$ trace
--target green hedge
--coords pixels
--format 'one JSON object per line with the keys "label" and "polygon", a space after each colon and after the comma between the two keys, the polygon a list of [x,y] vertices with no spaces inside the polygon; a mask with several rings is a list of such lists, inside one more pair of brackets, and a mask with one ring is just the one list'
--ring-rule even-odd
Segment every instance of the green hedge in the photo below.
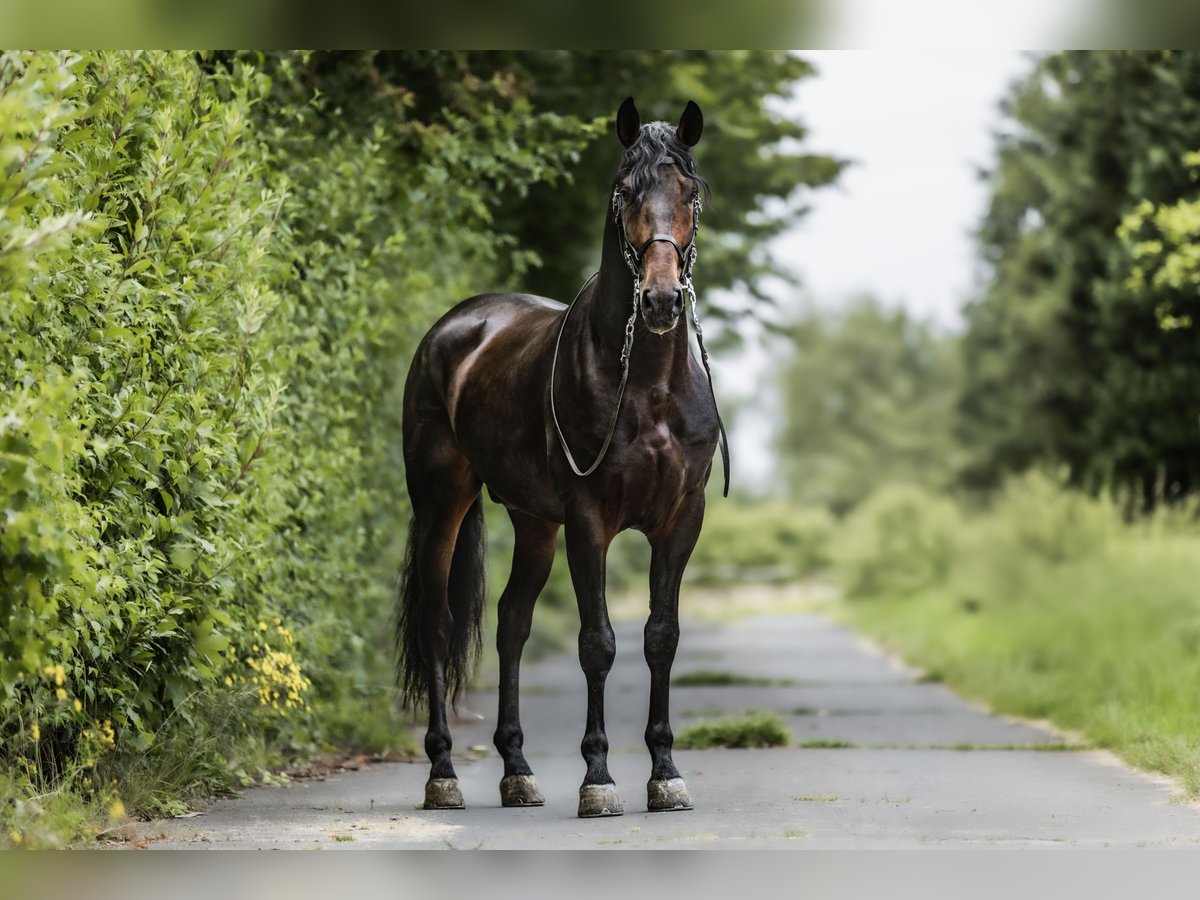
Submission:
{"label": "green hedge", "polygon": [[399,453],[399,395],[407,354],[441,309],[490,280],[506,239],[488,235],[489,192],[548,178],[597,131],[573,119],[535,117],[500,86],[465,81],[458,107],[422,121],[405,118],[403,98],[380,96],[343,108],[333,85],[314,86],[299,53],[261,57],[154,53],[18,54],[0,56],[0,606],[0,802],[4,841],[53,843],[46,795],[71,794],[119,813],[118,792],[138,808],[162,808],[190,790],[209,791],[224,783],[229,769],[273,749],[308,749],[330,741],[376,749],[399,736],[386,712],[391,666],[386,637],[396,553],[407,518]]}

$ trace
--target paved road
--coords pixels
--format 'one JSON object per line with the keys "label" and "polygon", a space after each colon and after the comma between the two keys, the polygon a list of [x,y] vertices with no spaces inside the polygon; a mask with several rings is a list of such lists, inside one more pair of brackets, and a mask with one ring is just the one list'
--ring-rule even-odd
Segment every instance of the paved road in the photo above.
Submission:
{"label": "paved road", "polygon": [[639,626],[618,626],[618,657],[609,681],[607,712],[611,748],[610,765],[628,812],[620,818],[578,820],[574,814],[583,767],[578,751],[584,712],[584,679],[573,656],[561,655],[524,667],[522,705],[528,756],[548,800],[542,809],[503,809],[496,790],[503,766],[491,746],[496,697],[490,688],[465,699],[483,718],[460,717],[453,728],[467,810],[420,811],[426,764],[381,764],[287,787],[251,789],[238,799],[216,803],[200,818],[149,823],[141,833],[156,836],[153,847],[334,848],[548,848],[669,847],[891,848],[925,846],[1200,846],[1200,812],[1176,799],[1171,784],[1130,771],[1099,751],[1063,750],[1063,739],[1045,729],[988,715],[876,653],[853,634],[816,616],[790,615],[748,619],[720,627],[685,623],[675,673],[714,669],[788,682],[764,687],[676,687],[672,693],[675,731],[722,712],[769,708],[783,714],[793,734],[793,746],[768,750],[676,751],[676,760],[697,805],[692,812],[644,813],[649,761],[642,740],[649,695]]}

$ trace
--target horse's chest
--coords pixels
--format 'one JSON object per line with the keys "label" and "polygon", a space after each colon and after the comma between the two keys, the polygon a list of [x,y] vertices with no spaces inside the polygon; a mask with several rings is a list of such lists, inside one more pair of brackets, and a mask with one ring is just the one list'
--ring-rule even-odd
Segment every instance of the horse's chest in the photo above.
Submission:
{"label": "horse's chest", "polygon": [[686,437],[679,422],[673,421],[668,408],[657,408],[641,416],[626,445],[622,470],[626,476],[626,495],[632,499],[652,503],[658,502],[664,497],[675,497],[686,491],[695,479],[694,465],[686,449]]}

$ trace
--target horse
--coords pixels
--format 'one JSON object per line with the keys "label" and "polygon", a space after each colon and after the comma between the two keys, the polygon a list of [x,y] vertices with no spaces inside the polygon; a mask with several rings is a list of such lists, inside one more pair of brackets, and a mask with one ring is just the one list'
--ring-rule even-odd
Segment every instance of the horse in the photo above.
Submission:
{"label": "horse", "polygon": [[[413,513],[396,614],[397,673],[404,698],[414,708],[428,704],[428,728],[424,743],[431,767],[424,798],[424,809],[462,809],[464,801],[452,761],[445,702],[463,687],[480,646],[484,593],[484,490],[508,511],[516,535],[511,574],[498,602],[499,710],[494,742],[505,766],[499,794],[505,807],[541,806],[545,801],[523,751],[518,695],[520,660],[536,601],[550,574],[561,526],[580,618],[577,653],[587,684],[587,714],[581,749],[586,768],[577,806],[580,817],[621,815],[623,806],[607,765],[608,744],[604,722],[605,680],[615,658],[615,642],[605,598],[605,559],[614,535],[631,527],[645,533],[651,547],[650,610],[644,633],[644,654],[650,670],[651,694],[645,740],[653,763],[647,793],[649,810],[692,809],[694,804],[673,760],[669,707],[670,671],[679,642],[679,585],[703,524],[705,490],[720,437],[728,492],[728,456],[691,283],[700,213],[709,189],[691,154],[703,131],[703,112],[690,100],[677,124],[642,122],[632,97],[624,100],[616,115],[616,135],[624,147],[605,223],[600,267],[569,304],[521,293],[488,293],[466,299],[447,312],[419,342],[405,383],[402,433],[407,482]],[[690,300],[701,357],[697,363],[681,313]]]}

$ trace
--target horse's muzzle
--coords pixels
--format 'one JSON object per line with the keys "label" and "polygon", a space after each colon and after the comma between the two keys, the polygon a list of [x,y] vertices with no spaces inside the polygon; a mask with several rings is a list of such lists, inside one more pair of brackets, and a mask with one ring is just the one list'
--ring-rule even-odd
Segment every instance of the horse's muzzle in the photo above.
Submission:
{"label": "horse's muzzle", "polygon": [[648,289],[642,291],[642,314],[644,323],[651,332],[661,334],[671,331],[677,323],[684,307],[684,293],[681,287],[670,290]]}

